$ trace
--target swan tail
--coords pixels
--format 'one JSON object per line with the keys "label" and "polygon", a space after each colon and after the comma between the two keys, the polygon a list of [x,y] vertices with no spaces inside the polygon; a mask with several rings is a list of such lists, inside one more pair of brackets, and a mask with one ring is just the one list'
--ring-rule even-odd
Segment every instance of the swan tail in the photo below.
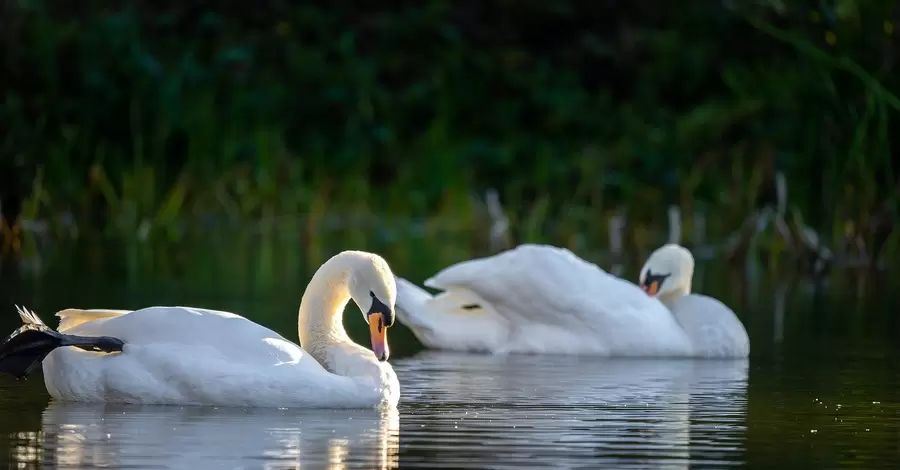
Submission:
{"label": "swan tail", "polygon": [[127,310],[86,309],[64,309],[55,315],[60,318],[60,323],[57,329],[59,332],[63,332],[81,324],[100,319],[117,317],[131,312]]}
{"label": "swan tail", "polygon": [[476,315],[480,313],[496,314],[492,306],[481,297],[467,289],[457,288],[443,292],[437,295],[432,295],[423,289],[404,279],[396,277],[397,293],[396,308],[403,311],[407,317],[413,316],[419,318],[426,316],[451,315]]}
{"label": "swan tail", "polygon": [[440,321],[441,313],[433,308],[432,304],[435,297],[420,287],[402,278],[396,277],[397,293],[395,308],[398,320],[411,330],[416,337],[424,344],[429,347],[437,347],[438,334],[436,335]]}
{"label": "swan tail", "polygon": [[426,310],[427,302],[434,298],[431,294],[418,286],[400,277],[396,277],[397,295],[395,305],[395,309],[399,320],[416,333],[419,328],[427,327],[427,318],[423,318],[423,312]]}
{"label": "swan tail", "polygon": [[397,287],[397,298],[395,305],[398,320],[410,329],[413,333],[426,347],[441,349],[475,351],[491,351],[506,335],[505,321],[499,316],[491,305],[475,294],[463,289],[456,289],[433,296],[425,290],[406,280],[398,277],[396,281]]}
{"label": "swan tail", "polygon": [[18,379],[25,378],[37,368],[48,354],[58,347],[73,346],[87,351],[106,352],[121,352],[124,344],[120,339],[109,337],[87,337],[64,334],[56,331],[45,325],[35,313],[22,307],[16,306],[19,315],[24,324],[7,337],[0,346],[0,373],[11,375]]}
{"label": "swan tail", "polygon": [[407,312],[421,308],[429,300],[433,298],[431,294],[418,286],[400,277],[396,277],[397,295],[395,304],[396,308],[405,310]]}

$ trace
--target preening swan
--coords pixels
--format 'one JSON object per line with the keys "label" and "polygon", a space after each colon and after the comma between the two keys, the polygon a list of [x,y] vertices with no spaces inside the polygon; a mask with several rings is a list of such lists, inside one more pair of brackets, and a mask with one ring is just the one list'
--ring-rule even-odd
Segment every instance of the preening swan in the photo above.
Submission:
{"label": "preening swan", "polygon": [[[386,331],[394,323],[395,280],[386,261],[375,254],[347,250],[332,257],[316,271],[302,297],[298,318],[298,332],[302,348],[275,332],[234,313],[189,307],[150,307],[134,311],[66,309],[56,314],[62,319],[57,332],[49,328],[32,312],[19,308],[24,325],[9,336],[0,347],[0,371],[22,378],[42,363],[46,388],[55,399],[70,401],[189,405],[356,408],[395,407],[399,399],[399,382],[391,366],[385,362],[389,355]],[[372,350],[357,345],[349,338],[342,324],[343,309],[351,298],[357,304],[370,328]]]}
{"label": "preening swan", "polygon": [[644,291],[660,300],[669,308],[681,327],[691,339],[694,349],[694,355],[702,357],[747,357],[749,353],[749,339],[745,328],[733,311],[720,301],[711,297],[691,292],[695,261],[689,250],[677,244],[666,244],[654,251],[648,258],[639,275],[639,284]]}
{"label": "preening swan", "polygon": [[[688,291],[693,270],[693,257],[687,266],[685,257],[668,255],[673,248],[662,247],[641,271],[666,278],[653,277],[658,293],[667,294],[659,299],[630,282],[612,275],[565,249],[543,245],[525,244],[492,256],[462,262],[444,269],[425,282],[426,286],[445,291],[434,296],[402,278],[397,279],[397,314],[400,321],[408,326],[425,346],[438,349],[500,353],[549,353],[644,357],[700,357],[719,358],[746,357],[749,353],[749,343],[743,326],[730,310],[695,312],[682,307],[686,278]],[[673,303],[677,310],[674,315],[660,300]],[[704,297],[703,305],[718,301]]]}

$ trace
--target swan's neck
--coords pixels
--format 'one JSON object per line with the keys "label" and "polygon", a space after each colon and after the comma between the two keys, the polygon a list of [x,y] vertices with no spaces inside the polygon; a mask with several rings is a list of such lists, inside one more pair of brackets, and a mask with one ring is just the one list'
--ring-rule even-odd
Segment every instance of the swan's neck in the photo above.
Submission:
{"label": "swan's neck", "polygon": [[691,293],[692,286],[691,285],[691,279],[689,278],[685,281],[680,282],[673,288],[660,294],[659,298],[665,305],[669,306],[678,299]]}
{"label": "swan's neck", "polygon": [[348,288],[349,269],[341,264],[326,263],[314,274],[302,298],[298,318],[298,332],[301,345],[307,352],[321,364],[325,365],[327,361],[325,355],[329,346],[350,341],[342,322],[343,310],[351,297]]}

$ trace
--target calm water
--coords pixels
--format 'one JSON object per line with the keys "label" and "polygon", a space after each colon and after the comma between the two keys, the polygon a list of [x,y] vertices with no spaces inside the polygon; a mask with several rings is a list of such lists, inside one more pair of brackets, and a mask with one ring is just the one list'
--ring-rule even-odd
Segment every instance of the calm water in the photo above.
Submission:
{"label": "calm water", "polygon": [[[51,402],[38,375],[24,382],[0,377],[0,461],[10,468],[524,468],[884,468],[900,466],[900,322],[893,306],[900,297],[891,278],[864,278],[848,273],[837,274],[818,289],[804,281],[740,275],[718,264],[700,265],[694,288],[722,299],[737,309],[752,338],[751,361],[618,360],[551,356],[496,357],[422,351],[407,331],[392,329],[393,364],[403,385],[400,408],[392,412],[74,405]],[[157,304],[187,304],[234,310],[295,338],[295,310],[305,282],[286,275],[264,281],[243,279],[229,281],[229,267],[209,266],[209,278],[181,271],[140,270],[140,281],[99,263],[88,270],[75,258],[56,262],[60,267],[37,277],[5,267],[0,286],[0,304],[25,303],[50,322],[54,311],[70,306],[128,308]],[[397,272],[418,280],[439,268],[443,261],[386,256]],[[345,323],[356,340],[364,342],[365,330],[356,310],[349,308]],[[13,309],[5,306],[0,322],[4,335],[18,324]],[[633,266],[622,275],[634,276]]]}

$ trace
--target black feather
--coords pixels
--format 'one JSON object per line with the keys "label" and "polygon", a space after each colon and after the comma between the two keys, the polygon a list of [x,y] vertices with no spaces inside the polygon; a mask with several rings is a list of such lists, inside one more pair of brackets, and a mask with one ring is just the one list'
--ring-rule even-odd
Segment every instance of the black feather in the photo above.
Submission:
{"label": "black feather", "polygon": [[33,313],[26,310],[20,309],[19,314],[26,323],[8,336],[0,346],[0,372],[19,378],[25,378],[37,368],[51,351],[59,347],[70,346],[89,351],[104,352],[121,352],[124,344],[120,339],[109,337],[85,337],[60,333],[43,324]]}

